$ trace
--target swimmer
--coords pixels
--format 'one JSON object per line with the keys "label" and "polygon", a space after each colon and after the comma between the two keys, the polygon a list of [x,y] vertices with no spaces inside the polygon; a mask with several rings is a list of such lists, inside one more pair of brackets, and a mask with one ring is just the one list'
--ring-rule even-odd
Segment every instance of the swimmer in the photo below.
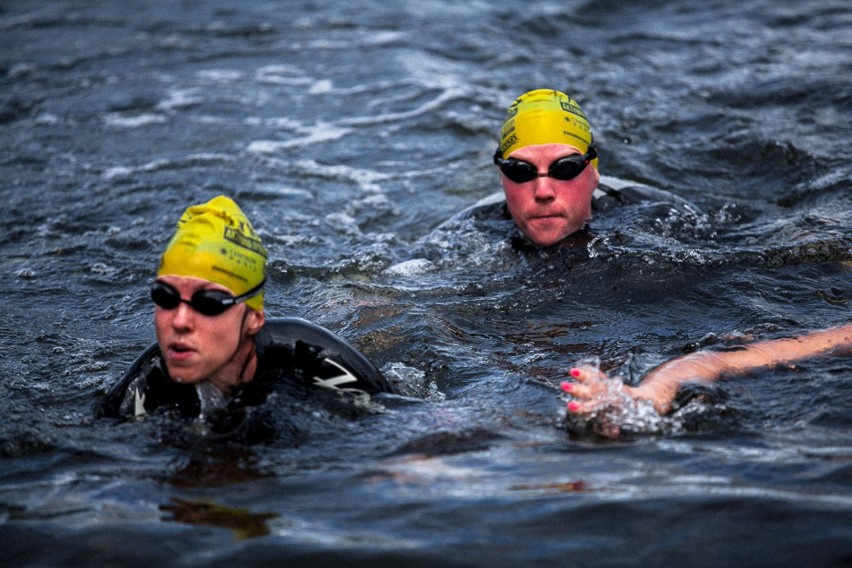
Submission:
{"label": "swimmer", "polygon": [[536,246],[552,246],[585,226],[592,215],[592,196],[600,181],[597,152],[589,122],[577,102],[564,93],[554,90],[539,89],[525,93],[515,100],[509,108],[501,129],[500,143],[493,159],[501,173],[501,181],[509,214],[522,234]]}
{"label": "swimmer", "polygon": [[[577,102],[563,92],[551,89],[536,89],[524,93],[509,106],[500,130],[498,147],[492,157],[503,187],[455,214],[407,249],[408,258],[387,268],[388,275],[423,273],[460,259],[464,262],[493,243],[508,244],[511,250],[537,255],[543,248],[588,244],[594,236],[588,226],[592,216],[622,207],[643,206],[631,218],[633,223],[646,221],[653,226],[661,216],[693,219],[703,215],[699,208],[681,197],[659,188],[599,173],[597,148],[589,122]],[[455,259],[448,255],[462,253]]]}
{"label": "swimmer", "polygon": [[649,401],[660,414],[668,413],[680,388],[688,383],[710,384],[724,377],[741,375],[782,365],[790,365],[805,359],[826,355],[852,355],[852,324],[807,333],[796,337],[760,341],[727,351],[701,351],[678,357],[655,368],[636,386],[625,385],[618,379],[609,377],[598,369],[587,365],[571,369],[570,374],[574,381],[562,382],[561,388],[572,398],[567,404],[568,411],[577,416],[588,416],[602,409],[620,405],[626,400]]}
{"label": "swimmer", "polygon": [[536,89],[524,93],[509,106],[500,130],[499,141],[493,160],[499,171],[502,189],[460,212],[439,228],[451,228],[455,223],[472,219],[481,222],[483,231],[501,230],[499,221],[507,220],[513,232],[520,232],[520,242],[540,247],[550,247],[587,228],[593,214],[625,205],[659,203],[689,214],[701,213],[693,204],[665,190],[598,173],[598,151],[589,121],[577,102],[565,93],[550,89]]}
{"label": "swimmer", "polygon": [[391,390],[382,375],[368,359],[343,340],[322,327],[297,318],[267,319],[264,310],[264,291],[267,280],[267,252],[249,220],[232,199],[221,195],[205,203],[189,207],[178,220],[177,228],[160,259],[156,277],[150,289],[157,341],[137,359],[101,402],[96,413],[104,417],[142,416],[160,407],[174,408],[185,416],[209,415],[214,411],[232,414],[263,402],[275,383],[283,379],[342,395],[364,396]]}

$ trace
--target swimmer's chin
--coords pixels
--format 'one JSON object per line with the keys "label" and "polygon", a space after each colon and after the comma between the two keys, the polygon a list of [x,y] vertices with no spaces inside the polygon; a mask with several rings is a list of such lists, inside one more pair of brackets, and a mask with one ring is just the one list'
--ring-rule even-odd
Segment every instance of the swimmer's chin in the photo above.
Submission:
{"label": "swimmer's chin", "polygon": [[167,363],[166,366],[169,376],[174,382],[181,384],[195,384],[204,381],[207,377],[199,376],[183,366],[176,366]]}
{"label": "swimmer's chin", "polygon": [[526,238],[535,245],[541,247],[547,247],[558,243],[567,237],[570,233],[565,233],[560,231],[550,235],[538,233],[534,234],[525,234]]}
{"label": "swimmer's chin", "polygon": [[528,222],[522,231],[527,240],[540,247],[544,247],[556,244],[574,232],[572,226],[566,225],[561,218],[552,217],[547,219],[539,218],[535,219]]}
{"label": "swimmer's chin", "polygon": [[169,373],[173,381],[180,384],[197,384],[205,381],[206,379],[202,377],[196,377]]}

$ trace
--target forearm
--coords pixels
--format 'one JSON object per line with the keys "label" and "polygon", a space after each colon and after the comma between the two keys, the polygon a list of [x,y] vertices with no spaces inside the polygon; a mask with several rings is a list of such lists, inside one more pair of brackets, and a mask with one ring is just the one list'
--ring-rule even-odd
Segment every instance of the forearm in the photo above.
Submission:
{"label": "forearm", "polygon": [[652,401],[657,411],[662,414],[667,413],[670,409],[671,404],[681,386],[689,382],[710,383],[731,372],[730,361],[714,352],[696,352],[667,362],[653,369],[642,381],[637,387],[624,387],[632,397],[638,399],[644,399]]}
{"label": "forearm", "polygon": [[658,411],[667,412],[679,388],[687,382],[711,383],[726,375],[738,375],[783,364],[791,364],[803,359],[831,353],[839,355],[852,353],[852,324],[810,333],[794,338],[763,341],[734,350],[721,352],[697,352],[669,361],[652,370],[638,387],[626,387],[634,398],[641,398],[653,401]]}

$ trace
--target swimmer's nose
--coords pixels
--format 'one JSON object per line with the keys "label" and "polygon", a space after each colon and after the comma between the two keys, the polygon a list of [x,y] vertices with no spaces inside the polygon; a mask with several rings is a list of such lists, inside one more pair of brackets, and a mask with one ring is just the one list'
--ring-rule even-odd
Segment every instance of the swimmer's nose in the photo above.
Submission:
{"label": "swimmer's nose", "polygon": [[539,176],[532,181],[534,185],[533,190],[535,199],[542,200],[552,199],[555,195],[554,183],[556,180],[546,174],[539,173]]}
{"label": "swimmer's nose", "polygon": [[172,324],[175,328],[182,329],[187,329],[192,327],[195,316],[195,312],[188,304],[181,302],[174,310]]}

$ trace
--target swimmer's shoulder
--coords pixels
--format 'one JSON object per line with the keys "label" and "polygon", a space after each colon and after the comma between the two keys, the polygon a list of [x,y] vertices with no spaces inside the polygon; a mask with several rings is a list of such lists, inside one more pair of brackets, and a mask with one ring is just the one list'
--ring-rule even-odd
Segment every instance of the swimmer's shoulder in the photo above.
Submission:
{"label": "swimmer's shoulder", "polygon": [[689,202],[673,193],[665,190],[641,183],[612,176],[602,175],[599,183],[592,196],[592,206],[595,211],[606,211],[615,207],[645,203],[665,203],[673,205],[681,205],[693,207]]}
{"label": "swimmer's shoulder", "polygon": [[319,325],[301,318],[290,317],[286,318],[269,318],[257,336],[258,364],[258,373],[279,373],[304,382],[310,386],[332,391],[372,394],[382,392],[390,392],[391,388],[380,371],[367,357],[338,335]]}
{"label": "swimmer's shoulder", "polygon": [[463,209],[455,214],[449,219],[440,225],[438,229],[446,226],[453,225],[466,220],[473,220],[477,221],[488,220],[506,220],[510,219],[503,191],[501,190],[480,199],[475,203]]}

